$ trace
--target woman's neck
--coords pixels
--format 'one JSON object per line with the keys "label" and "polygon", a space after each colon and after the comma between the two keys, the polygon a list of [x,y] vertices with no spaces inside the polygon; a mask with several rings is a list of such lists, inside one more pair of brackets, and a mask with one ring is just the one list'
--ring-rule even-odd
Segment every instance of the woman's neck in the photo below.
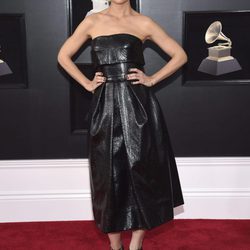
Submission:
{"label": "woman's neck", "polygon": [[130,1],[128,1],[121,4],[117,4],[113,2],[111,2],[111,4],[107,10],[106,14],[108,14],[118,18],[121,18],[132,14],[132,10],[133,11],[130,4]]}

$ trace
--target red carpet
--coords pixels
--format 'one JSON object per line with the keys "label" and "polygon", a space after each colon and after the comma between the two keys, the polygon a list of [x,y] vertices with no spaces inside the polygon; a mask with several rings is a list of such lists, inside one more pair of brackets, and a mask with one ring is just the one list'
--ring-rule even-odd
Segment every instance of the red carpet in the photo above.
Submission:
{"label": "red carpet", "polygon": [[[167,249],[174,250],[230,250],[250,250],[250,220],[214,220],[200,219],[190,220],[176,219],[146,232],[144,243],[144,250],[163,250]],[[0,223],[0,249],[3,250],[79,250],[109,250],[109,243],[108,236],[98,230],[93,221],[67,221],[63,222],[33,222],[11,223]],[[125,250],[127,250],[130,241],[131,231],[123,231],[122,238],[125,246]]]}

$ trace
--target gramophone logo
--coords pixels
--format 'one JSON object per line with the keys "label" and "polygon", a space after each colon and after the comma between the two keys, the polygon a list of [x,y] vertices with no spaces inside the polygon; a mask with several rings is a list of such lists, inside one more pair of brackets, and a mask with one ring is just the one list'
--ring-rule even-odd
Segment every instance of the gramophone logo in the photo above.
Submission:
{"label": "gramophone logo", "polygon": [[[7,63],[2,60],[1,59],[0,57],[0,76],[9,74],[13,73],[9,67]],[[0,53],[1,51],[1,44],[0,46]]]}
{"label": "gramophone logo", "polygon": [[214,21],[208,28],[205,35],[205,39],[206,43],[210,44],[218,40],[223,40],[227,42],[220,43],[219,42],[217,46],[209,47],[208,50],[208,57],[205,58],[201,63],[198,69],[198,71],[213,75],[221,75],[232,72],[237,71],[242,69],[240,65],[237,60],[232,55],[231,57],[232,41],[222,33],[222,25],[220,21]]}

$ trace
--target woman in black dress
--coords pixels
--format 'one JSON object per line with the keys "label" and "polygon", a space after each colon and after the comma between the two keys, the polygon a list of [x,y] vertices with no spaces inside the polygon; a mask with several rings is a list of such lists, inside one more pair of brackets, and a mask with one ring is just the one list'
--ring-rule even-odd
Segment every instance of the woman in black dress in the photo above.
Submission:
{"label": "woman in black dress", "polygon": [[[131,8],[129,0],[111,0],[111,4],[107,9],[88,16],[82,21],[73,34],[63,45],[58,54],[58,61],[67,72],[87,90],[93,93],[93,96],[89,113],[89,163],[92,204],[93,212],[96,224],[101,231],[108,234],[111,249],[124,249],[121,238],[121,231],[132,229],[132,238],[129,246],[130,250],[141,249],[145,231],[162,224],[173,219],[173,208],[180,205],[184,204],[177,168],[167,128],[161,108],[151,88],[159,82],[172,74],[187,61],[187,55],[180,45],[172,38],[154,21],[150,18],[137,12]],[[144,74],[143,42],[149,38],[171,57],[170,61],[156,73],[150,76]],[[71,58],[88,38],[92,38],[91,53],[95,74],[92,80],[83,75],[73,62]]]}

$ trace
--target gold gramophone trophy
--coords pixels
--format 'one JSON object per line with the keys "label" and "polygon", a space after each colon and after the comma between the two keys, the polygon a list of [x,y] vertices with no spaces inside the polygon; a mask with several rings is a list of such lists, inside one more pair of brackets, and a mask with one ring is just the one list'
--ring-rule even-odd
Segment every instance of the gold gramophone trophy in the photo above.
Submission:
{"label": "gold gramophone trophy", "polygon": [[205,58],[201,63],[198,69],[198,71],[213,75],[220,75],[240,70],[242,69],[240,65],[237,60],[232,55],[231,57],[232,41],[222,33],[222,25],[220,21],[214,21],[208,28],[205,35],[205,39],[206,43],[210,44],[216,41],[217,40],[223,40],[227,42],[222,43],[218,43],[218,45],[217,46],[209,47],[208,50],[208,57]]}

